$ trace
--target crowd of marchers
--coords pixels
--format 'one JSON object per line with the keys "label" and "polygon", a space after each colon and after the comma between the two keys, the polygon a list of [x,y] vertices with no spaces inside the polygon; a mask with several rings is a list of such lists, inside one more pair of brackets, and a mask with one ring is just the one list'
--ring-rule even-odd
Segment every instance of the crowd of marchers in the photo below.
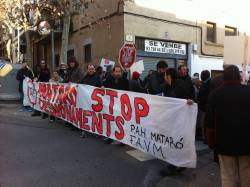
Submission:
{"label": "crowd of marchers", "polygon": [[[200,75],[196,72],[191,78],[187,66],[181,65],[177,68],[168,68],[168,64],[163,60],[159,61],[156,66],[156,71],[150,70],[143,81],[140,77],[140,73],[133,71],[131,75],[120,66],[115,66],[108,72],[104,72],[101,66],[97,67],[92,64],[88,64],[86,68],[87,70],[85,74],[81,70],[77,61],[74,57],[70,57],[67,64],[61,64],[59,68],[51,73],[44,60],[41,61],[34,72],[34,74],[24,61],[22,67],[18,72],[16,77],[19,82],[19,91],[23,97],[23,81],[26,76],[34,81],[43,82],[72,83],[84,84],[99,87],[109,88],[143,93],[175,98],[186,99],[188,105],[192,105],[195,101],[198,105],[198,111],[196,133],[196,139],[202,140],[206,144],[214,151],[214,160],[219,163],[221,174],[222,187],[250,187],[250,117],[249,113],[250,101],[250,86],[241,84],[241,76],[238,67],[231,65],[224,66],[224,72],[212,79],[208,70],[202,71]],[[44,119],[49,117],[51,123],[55,121],[55,117],[34,110],[31,116],[40,116]],[[184,168],[168,165],[168,171],[165,175],[181,172]],[[33,111],[27,106],[23,106],[22,110],[28,111]],[[105,143],[117,143],[110,139],[105,139]],[[81,136],[86,138],[86,133],[82,131]]]}

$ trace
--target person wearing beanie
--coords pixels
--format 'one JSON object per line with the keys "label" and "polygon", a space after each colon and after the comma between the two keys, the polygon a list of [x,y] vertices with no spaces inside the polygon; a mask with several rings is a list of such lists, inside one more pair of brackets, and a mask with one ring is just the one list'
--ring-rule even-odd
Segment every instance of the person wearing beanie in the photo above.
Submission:
{"label": "person wearing beanie", "polygon": [[132,80],[129,81],[129,90],[134,92],[145,93],[146,93],[146,89],[142,86],[142,81],[140,79],[140,73],[139,73],[135,71],[135,72],[132,73]]}

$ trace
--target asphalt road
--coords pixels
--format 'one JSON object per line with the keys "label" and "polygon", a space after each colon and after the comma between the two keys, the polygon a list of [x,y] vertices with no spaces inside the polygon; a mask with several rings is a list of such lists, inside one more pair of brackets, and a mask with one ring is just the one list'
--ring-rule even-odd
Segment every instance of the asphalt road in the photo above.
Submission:
{"label": "asphalt road", "polygon": [[130,156],[126,152],[130,147],[126,146],[110,145],[104,144],[102,139],[90,136],[86,138],[80,138],[79,131],[75,131],[59,122],[50,124],[48,119],[42,120],[41,117],[31,117],[29,112],[18,112],[20,106],[16,104],[0,104],[0,187],[48,187],[52,186],[71,187],[76,187],[80,186],[89,187],[132,187],[149,186],[151,176],[156,178],[152,179],[158,181],[159,177],[154,171],[162,167],[162,162],[157,160],[141,162]]}

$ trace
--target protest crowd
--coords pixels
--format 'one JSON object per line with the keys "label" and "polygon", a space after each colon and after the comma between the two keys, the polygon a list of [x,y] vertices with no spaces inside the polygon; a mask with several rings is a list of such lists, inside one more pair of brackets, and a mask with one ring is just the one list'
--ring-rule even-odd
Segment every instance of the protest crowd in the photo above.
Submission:
{"label": "protest crowd", "polygon": [[[198,111],[196,127],[196,140],[201,140],[211,148],[214,152],[214,159],[220,166],[222,186],[238,187],[236,186],[246,187],[250,187],[250,140],[249,136],[250,128],[250,115],[248,114],[250,103],[250,86],[241,84],[241,78],[239,70],[236,66],[232,65],[224,66],[224,73],[212,79],[209,70],[202,71],[200,75],[196,72],[191,78],[187,66],[181,65],[177,68],[168,68],[168,64],[162,60],[157,63],[156,71],[150,70],[144,81],[140,77],[140,73],[135,71],[131,73],[125,70],[120,66],[116,65],[108,72],[103,71],[102,67],[97,67],[92,64],[88,64],[86,68],[86,73],[83,73],[75,57],[70,57],[67,64],[61,64],[59,68],[51,72],[43,59],[33,72],[24,61],[22,67],[18,72],[16,77],[19,82],[19,91],[23,97],[23,81],[26,76],[35,81],[39,82],[72,83],[83,84],[101,88],[107,88],[148,94],[174,98],[187,99],[187,105],[198,104]],[[28,106],[23,106],[22,110],[27,111],[32,111],[31,116],[40,116],[44,119],[49,118],[49,122],[52,123],[56,120],[59,120],[55,116],[34,110]],[[102,138],[106,144],[117,144],[122,146],[123,144],[109,138],[103,138],[98,135],[94,135],[98,138]],[[169,165],[171,174],[175,173],[180,173],[184,168]],[[92,134],[80,130],[80,136],[86,138]],[[69,122],[64,122],[65,125],[75,129]]]}

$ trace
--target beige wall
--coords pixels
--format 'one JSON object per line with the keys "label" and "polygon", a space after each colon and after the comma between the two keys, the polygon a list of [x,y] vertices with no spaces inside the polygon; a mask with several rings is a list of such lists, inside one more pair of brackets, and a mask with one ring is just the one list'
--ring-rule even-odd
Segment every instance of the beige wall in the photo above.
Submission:
{"label": "beige wall", "polygon": [[[73,30],[75,31],[82,27],[83,27],[87,25],[92,25],[96,23],[96,21],[101,24],[109,20],[102,20],[102,18],[104,18],[110,15],[118,12],[118,10],[122,10],[123,5],[120,2],[119,4],[120,0],[97,0],[99,1],[94,1],[94,3],[89,3],[89,7],[86,9],[85,9],[83,14],[76,16],[74,16],[73,21]],[[118,5],[120,8],[122,9],[118,9]]]}
{"label": "beige wall", "polygon": [[123,44],[124,38],[123,39],[124,33],[124,21],[123,16],[118,15],[106,20],[108,21],[104,24],[98,24],[94,25],[90,28],[86,28],[78,31],[73,34],[68,45],[74,47],[76,56],[76,57],[83,68],[86,64],[84,62],[84,45],[91,43],[92,45],[92,63],[99,65],[101,58],[107,58],[117,62],[118,57],[119,53],[119,50]]}
{"label": "beige wall", "polygon": [[[223,54],[224,41],[225,33],[224,26],[220,26],[217,28],[216,39],[217,37],[216,43],[208,42],[206,38],[206,21],[198,23],[193,22],[188,20],[178,19],[175,15],[138,6],[131,2],[127,2],[124,7],[124,11],[130,13],[125,15],[125,34],[131,34],[136,36],[140,36],[144,37],[161,39],[178,41],[197,44],[198,50],[198,54],[202,54],[202,52],[207,55],[215,55],[222,56]],[[202,51],[201,48],[201,41],[202,43]],[[166,31],[168,36],[166,38]],[[202,36],[202,42],[201,39],[201,34]]]}

